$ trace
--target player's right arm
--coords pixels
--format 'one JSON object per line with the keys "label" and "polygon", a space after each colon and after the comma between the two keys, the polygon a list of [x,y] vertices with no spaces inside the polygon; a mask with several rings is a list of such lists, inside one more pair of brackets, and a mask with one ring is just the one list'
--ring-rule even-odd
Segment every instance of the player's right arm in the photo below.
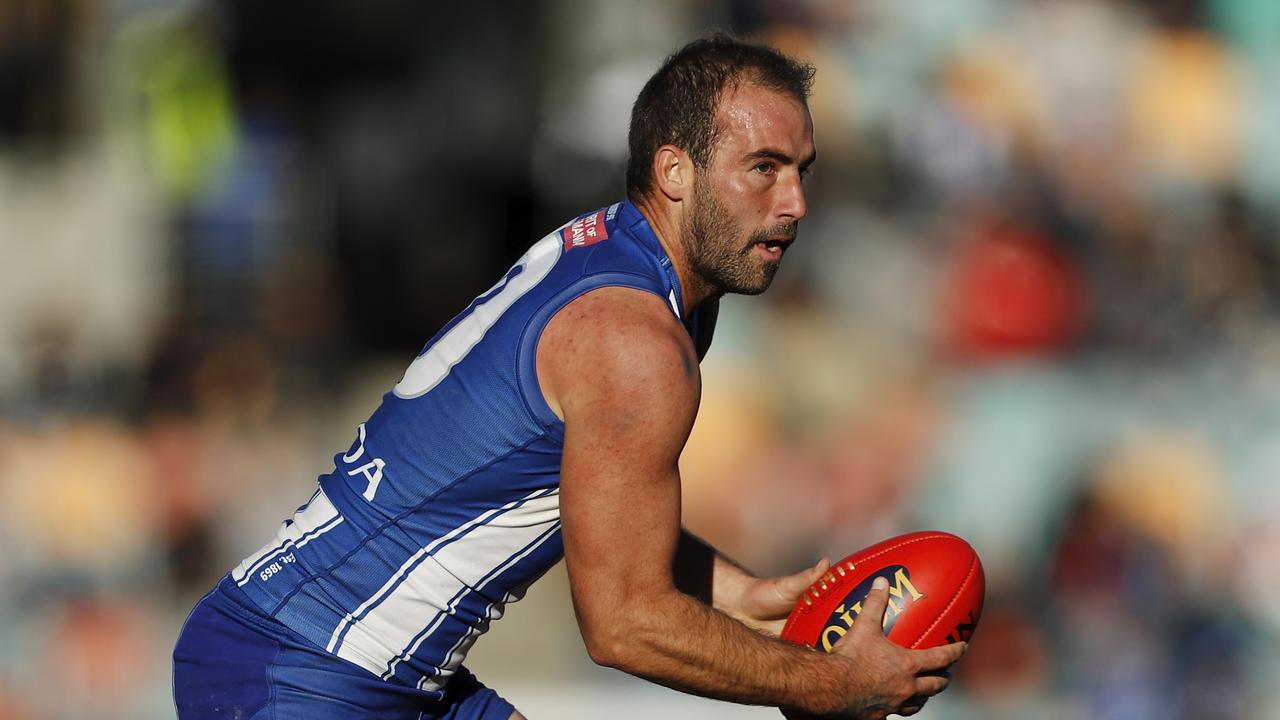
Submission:
{"label": "player's right arm", "polygon": [[878,623],[887,599],[887,589],[872,590],[855,625],[829,656],[758,634],[736,620],[678,591],[672,578],[672,564],[680,534],[680,481],[677,460],[691,429],[698,404],[700,380],[696,355],[688,336],[658,296],[632,289],[606,288],[583,295],[561,310],[545,329],[538,348],[538,375],[545,398],[565,423],[560,503],[565,553],[576,614],[588,652],[595,661],[688,692],[738,702],[789,707],[841,717],[875,718],[915,709],[911,697],[928,697],[946,688],[946,678],[928,674],[948,667],[963,653],[961,644],[920,651],[902,649],[884,638]]}

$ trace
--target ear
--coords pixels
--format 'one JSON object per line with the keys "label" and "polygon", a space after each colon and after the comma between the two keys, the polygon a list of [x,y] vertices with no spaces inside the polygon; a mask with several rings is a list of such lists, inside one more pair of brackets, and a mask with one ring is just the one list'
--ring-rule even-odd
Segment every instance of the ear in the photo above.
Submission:
{"label": "ear", "polygon": [[683,201],[691,191],[694,175],[693,163],[685,151],[672,145],[663,145],[654,154],[653,176],[655,185],[660,192],[672,201]]}

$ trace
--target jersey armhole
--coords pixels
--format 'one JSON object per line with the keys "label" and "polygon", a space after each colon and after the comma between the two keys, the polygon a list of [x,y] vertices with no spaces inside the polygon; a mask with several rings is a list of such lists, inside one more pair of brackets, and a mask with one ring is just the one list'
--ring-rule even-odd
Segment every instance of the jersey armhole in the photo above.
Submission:
{"label": "jersey armhole", "polygon": [[571,302],[590,291],[607,287],[623,287],[652,293],[667,302],[667,298],[662,289],[650,279],[638,274],[614,271],[596,274],[584,277],[566,287],[549,299],[534,313],[520,339],[517,354],[517,382],[527,410],[548,432],[557,443],[562,443],[564,438],[564,423],[551,409],[542,393],[536,370],[536,352],[541,335],[552,317]]}

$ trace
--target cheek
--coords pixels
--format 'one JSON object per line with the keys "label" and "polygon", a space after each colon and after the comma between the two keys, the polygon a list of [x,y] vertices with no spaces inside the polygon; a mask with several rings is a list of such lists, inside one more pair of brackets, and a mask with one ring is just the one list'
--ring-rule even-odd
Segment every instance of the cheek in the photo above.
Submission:
{"label": "cheek", "polygon": [[762,184],[749,176],[730,175],[724,184],[719,189],[719,202],[737,224],[746,227],[758,225],[768,213],[769,205],[769,196],[767,188],[758,187]]}
{"label": "cheek", "polygon": [[719,188],[726,198],[730,197],[742,199],[757,197],[767,191],[768,179],[760,174],[752,172],[727,172],[722,175],[723,182]]}

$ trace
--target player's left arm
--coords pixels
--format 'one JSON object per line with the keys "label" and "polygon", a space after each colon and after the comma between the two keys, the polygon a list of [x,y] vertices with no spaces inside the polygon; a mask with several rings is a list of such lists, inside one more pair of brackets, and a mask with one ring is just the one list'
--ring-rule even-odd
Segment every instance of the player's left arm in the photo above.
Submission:
{"label": "player's left arm", "polygon": [[781,632],[787,616],[805,590],[828,570],[830,563],[825,558],[814,566],[791,575],[774,578],[759,578],[688,531],[681,530],[673,565],[673,577],[679,590],[765,634],[776,636]]}
{"label": "player's left arm", "polygon": [[[689,595],[768,635],[777,636],[784,625],[785,619],[802,593],[828,569],[830,563],[824,559],[815,566],[790,576],[761,579],[686,530],[682,528],[673,565],[673,575],[677,588]],[[699,362],[705,357],[711,344],[719,313],[719,297],[712,297],[700,304],[690,315],[690,328]]]}

